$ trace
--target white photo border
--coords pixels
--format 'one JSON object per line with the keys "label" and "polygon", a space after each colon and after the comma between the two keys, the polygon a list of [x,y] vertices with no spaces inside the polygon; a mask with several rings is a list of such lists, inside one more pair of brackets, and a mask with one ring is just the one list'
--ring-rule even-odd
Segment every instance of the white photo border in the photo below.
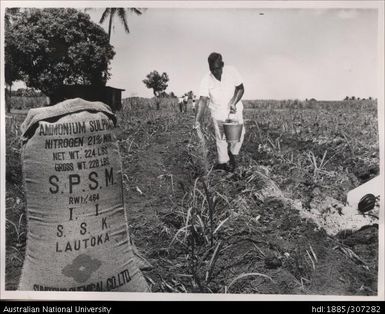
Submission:
{"label": "white photo border", "polygon": [[13,291],[5,290],[5,174],[5,136],[5,92],[3,59],[4,53],[4,15],[6,7],[34,7],[38,8],[49,7],[101,8],[117,6],[159,8],[273,8],[280,9],[299,8],[312,9],[339,8],[376,9],[378,13],[378,71],[377,75],[378,89],[378,121],[380,156],[380,175],[383,188],[384,185],[384,108],[384,1],[379,1],[107,1],[1,1],[1,74],[0,139],[0,227],[1,232],[0,253],[0,295],[3,300],[78,300],[83,301],[87,300],[142,301],[188,301],[195,300],[208,301],[213,300],[218,301],[222,300],[247,301],[373,301],[383,301],[385,297],[384,282],[384,237],[384,194],[382,194],[380,201],[379,242],[378,252],[379,256],[378,265],[378,285],[377,296],[354,296],[304,295],[228,294],[186,294],[164,293],[137,293],[115,292],[49,292],[27,291]]}

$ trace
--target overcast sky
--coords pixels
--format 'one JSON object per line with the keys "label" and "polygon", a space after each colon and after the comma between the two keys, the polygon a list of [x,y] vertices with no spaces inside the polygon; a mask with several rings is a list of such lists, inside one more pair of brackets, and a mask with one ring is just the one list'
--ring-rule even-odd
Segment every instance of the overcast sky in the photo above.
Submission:
{"label": "overcast sky", "polygon": [[[124,96],[152,96],[152,91],[146,88],[142,81],[148,73],[154,70],[167,73],[170,78],[169,86],[166,91],[180,95],[189,90],[197,92],[201,78],[208,71],[207,56],[213,51],[222,53],[225,63],[236,66],[244,79],[245,91],[244,99],[270,98],[279,99],[293,98],[342,99],[346,96],[377,97],[377,11],[373,9],[249,9],[233,8],[229,9],[217,8],[196,9],[192,8],[148,8],[142,16],[129,14],[128,19],[130,34],[125,33],[118,19],[115,21],[111,41],[116,53],[111,65],[112,76],[107,85],[126,89]],[[103,9],[93,9],[88,12],[94,21],[98,22]],[[107,22],[102,26],[107,30]]]}
{"label": "overcast sky", "polygon": [[[130,33],[126,33],[118,18],[115,19],[111,40],[116,52],[111,64],[111,77],[107,85],[124,89],[123,97],[135,96],[152,97],[152,91],[145,86],[142,81],[150,71],[166,72],[170,79],[166,92],[173,92],[179,96],[190,90],[198,93],[200,80],[208,70],[207,57],[213,51],[222,53],[225,64],[230,64],[236,66],[244,80],[245,92],[244,99],[265,99],[312,98],[328,100],[339,100],[346,96],[367,97],[379,97],[377,81],[378,67],[378,33],[377,9],[359,8],[320,8],[320,0],[305,8],[281,8],[273,2],[275,8],[257,8],[259,1],[251,2],[255,8],[242,8],[234,2],[223,2],[234,8],[224,8],[213,1],[215,8],[183,8],[180,5],[189,1],[167,2],[156,1],[140,16],[128,14]],[[130,2],[112,2],[95,1],[97,7],[86,11],[93,21],[98,23],[105,6],[128,6]],[[72,6],[74,2],[60,2],[53,5],[49,2],[39,1],[29,1],[28,6]],[[77,9],[84,11],[82,7],[91,7],[90,3],[78,2]],[[292,1],[285,1],[284,6],[291,6]],[[107,30],[108,20],[102,26]],[[365,2],[355,1],[350,3],[360,4]],[[304,0],[301,5],[310,3]],[[17,89],[21,84],[14,84]]]}

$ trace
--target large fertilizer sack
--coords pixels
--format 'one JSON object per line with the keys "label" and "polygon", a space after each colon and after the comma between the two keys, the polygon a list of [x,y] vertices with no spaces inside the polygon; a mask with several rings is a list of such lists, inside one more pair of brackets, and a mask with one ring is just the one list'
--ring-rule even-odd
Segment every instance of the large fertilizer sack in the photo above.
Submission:
{"label": "large fertilizer sack", "polygon": [[137,259],[129,237],[126,213],[124,208],[122,188],[122,169],[118,146],[114,133],[115,117],[108,106],[100,102],[90,102],[77,98],[62,102],[52,107],[31,109],[21,127],[23,146],[22,150],[23,172],[27,205],[27,223],[28,227],[26,253],[19,286],[19,290],[56,291],[116,291],[145,292],[149,290],[145,280],[137,264]]}

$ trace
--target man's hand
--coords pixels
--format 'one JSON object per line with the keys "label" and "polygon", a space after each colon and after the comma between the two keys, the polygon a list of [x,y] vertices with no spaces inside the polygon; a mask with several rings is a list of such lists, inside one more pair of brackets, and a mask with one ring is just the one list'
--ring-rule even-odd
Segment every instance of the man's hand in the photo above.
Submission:
{"label": "man's hand", "polygon": [[236,114],[236,105],[230,104],[230,113],[234,114],[235,112]]}

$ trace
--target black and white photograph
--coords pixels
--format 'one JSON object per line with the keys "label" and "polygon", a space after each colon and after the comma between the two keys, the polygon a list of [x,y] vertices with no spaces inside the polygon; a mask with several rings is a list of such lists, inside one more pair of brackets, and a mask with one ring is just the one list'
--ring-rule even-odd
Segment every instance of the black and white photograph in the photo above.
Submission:
{"label": "black and white photograph", "polygon": [[1,177],[1,299],[14,300],[322,300],[384,301],[384,1],[1,1],[1,72],[0,145]]}

